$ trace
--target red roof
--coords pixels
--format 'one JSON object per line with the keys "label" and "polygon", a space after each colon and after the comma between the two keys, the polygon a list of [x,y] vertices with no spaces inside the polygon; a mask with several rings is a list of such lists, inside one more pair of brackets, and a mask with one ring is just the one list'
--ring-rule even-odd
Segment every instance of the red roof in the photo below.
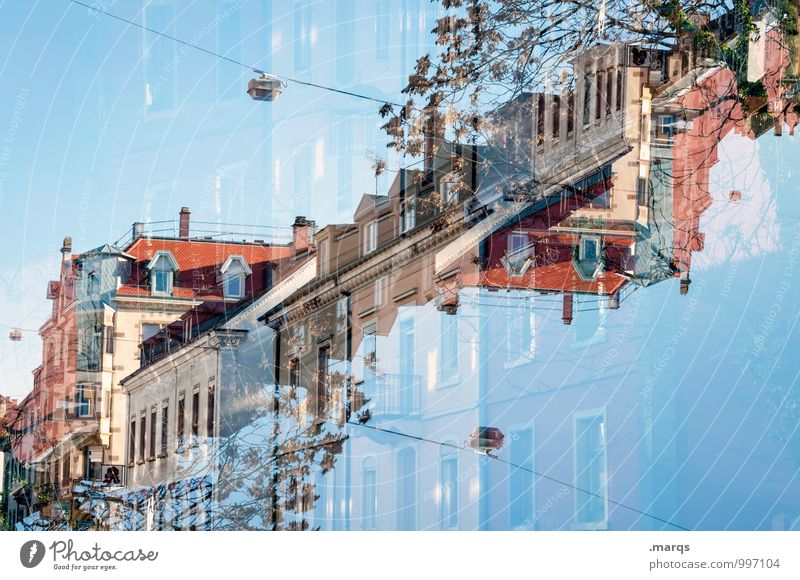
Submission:
{"label": "red roof", "polygon": [[[175,298],[197,299],[206,300],[223,300],[224,296],[218,292],[203,288],[197,289],[184,287],[174,286],[170,297]],[[120,286],[117,290],[117,295],[122,296],[151,296],[151,290],[149,286],[139,286],[131,284],[126,284]]]}
{"label": "red roof", "polygon": [[137,262],[145,262],[150,260],[156,252],[163,250],[171,252],[181,271],[205,268],[223,264],[230,255],[241,255],[249,265],[276,260],[291,255],[291,249],[285,246],[269,246],[258,244],[237,243],[210,241],[167,239],[138,238],[125,252],[136,258]]}
{"label": "red roof", "polygon": [[543,265],[531,269],[522,276],[510,276],[504,267],[500,266],[487,270],[484,276],[484,283],[490,286],[534,289],[544,291],[589,293],[600,294],[613,294],[623,287],[626,282],[625,278],[613,272],[603,272],[591,281],[581,279],[576,270],[571,260],[553,264]]}

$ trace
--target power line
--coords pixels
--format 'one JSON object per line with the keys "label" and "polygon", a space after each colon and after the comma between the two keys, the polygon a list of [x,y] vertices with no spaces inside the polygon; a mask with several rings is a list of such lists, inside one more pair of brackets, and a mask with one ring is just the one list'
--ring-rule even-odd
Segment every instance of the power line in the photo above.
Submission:
{"label": "power line", "polygon": [[251,70],[256,73],[270,75],[282,80],[341,94],[378,103],[383,105],[387,104],[402,108],[405,106],[393,102],[379,99],[351,91],[301,80],[290,77],[272,73],[220,54],[192,43],[151,28],[107,11],[97,6],[87,4],[78,0],[67,0],[70,2],[88,9],[162,37],[236,65]]}
{"label": "power line", "polygon": [[571,488],[575,490],[603,500],[620,507],[650,518],[678,529],[685,531],[690,531],[689,529],[660,517],[620,502],[611,499],[611,498],[586,490],[570,483],[501,458],[496,456],[483,453],[452,443],[442,442],[424,437],[362,423],[347,421],[348,424],[362,427],[389,434],[391,434],[445,447],[449,447],[458,450],[468,450],[474,453],[487,456],[492,459],[508,465],[512,467],[526,471],[534,475]]}

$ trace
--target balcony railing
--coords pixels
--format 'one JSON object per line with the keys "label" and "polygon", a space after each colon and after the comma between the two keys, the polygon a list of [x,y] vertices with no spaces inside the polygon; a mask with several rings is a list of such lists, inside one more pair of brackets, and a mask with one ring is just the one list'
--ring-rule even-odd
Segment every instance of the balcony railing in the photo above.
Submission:
{"label": "balcony railing", "polygon": [[372,377],[367,377],[361,387],[366,397],[370,400],[369,407],[374,415],[389,416],[398,416],[418,413],[420,409],[420,396],[421,376],[408,374],[383,374]]}

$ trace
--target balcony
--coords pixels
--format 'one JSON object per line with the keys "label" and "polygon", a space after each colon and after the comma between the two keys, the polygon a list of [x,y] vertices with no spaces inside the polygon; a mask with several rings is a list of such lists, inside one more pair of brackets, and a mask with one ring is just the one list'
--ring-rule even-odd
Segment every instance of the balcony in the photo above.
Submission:
{"label": "balcony", "polygon": [[360,386],[369,402],[369,408],[374,416],[405,416],[418,413],[420,409],[420,398],[421,376],[408,374],[382,374],[366,378]]}

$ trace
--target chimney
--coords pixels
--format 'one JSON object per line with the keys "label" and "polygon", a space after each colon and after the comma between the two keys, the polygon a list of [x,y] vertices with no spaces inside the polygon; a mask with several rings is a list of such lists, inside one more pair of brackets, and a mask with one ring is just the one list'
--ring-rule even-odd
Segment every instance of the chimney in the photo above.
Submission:
{"label": "chimney", "polygon": [[189,238],[190,226],[190,209],[187,207],[182,207],[180,211],[179,218],[179,237],[183,239]]}
{"label": "chimney", "polygon": [[132,241],[144,236],[144,224],[140,222],[134,222],[132,226]]}
{"label": "chimney", "polygon": [[312,239],[312,230],[314,223],[312,220],[308,220],[305,216],[297,216],[293,225],[292,224],[293,236],[293,244],[295,252],[295,255],[301,254],[308,251],[311,245]]}
{"label": "chimney", "polygon": [[66,268],[70,268],[69,264],[71,263],[72,253],[72,239],[70,236],[66,236],[63,241],[61,250],[62,256],[62,278]]}
{"label": "chimney", "polygon": [[573,319],[573,296],[572,292],[564,292],[563,297],[562,322],[566,325],[570,325]]}

